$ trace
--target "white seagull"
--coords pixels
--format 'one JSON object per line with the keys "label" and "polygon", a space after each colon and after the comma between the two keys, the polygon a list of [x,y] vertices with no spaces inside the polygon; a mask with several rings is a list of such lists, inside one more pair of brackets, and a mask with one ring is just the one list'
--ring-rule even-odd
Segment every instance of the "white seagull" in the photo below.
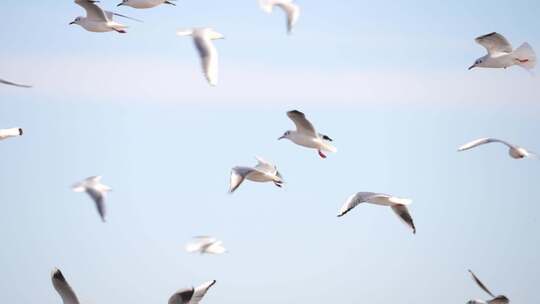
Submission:
{"label": "white seagull", "polygon": [[416,228],[407,207],[412,201],[409,199],[396,197],[385,194],[369,192],[358,192],[358,193],[351,195],[343,205],[339,212],[338,217],[341,217],[358,205],[362,203],[369,203],[377,205],[388,206],[412,229],[414,234],[416,233]]}
{"label": "white seagull", "polygon": [[103,10],[98,6],[95,3],[100,1],[86,0],[75,0],[74,2],[86,10],[86,17],[79,16],[73,21],[69,24],[75,24],[79,25],[88,31],[93,32],[106,32],[115,31],[119,33],[126,33],[125,29],[128,27],[124,25],[113,21],[113,17],[117,16],[126,18],[140,22],[140,20],[105,10]]}
{"label": "white seagull", "polygon": [[4,140],[8,138],[22,136],[23,134],[23,129],[21,128],[10,128],[8,129],[0,129],[0,140]]}
{"label": "white seagull", "polygon": [[51,279],[53,286],[58,293],[62,299],[64,304],[79,304],[79,300],[71,287],[59,269],[55,268],[51,274]]}
{"label": "white seagull", "polygon": [[103,222],[105,222],[105,216],[106,212],[105,207],[105,199],[106,193],[112,190],[110,187],[105,185],[101,183],[101,176],[92,176],[79,183],[75,184],[71,189],[75,192],[85,192],[92,198],[95,203],[98,212]]}
{"label": "white seagull", "polygon": [[505,37],[498,33],[494,32],[476,38],[475,41],[487,49],[488,54],[476,60],[474,64],[468,68],[469,70],[476,67],[491,68],[506,68],[515,65],[522,67],[528,70],[533,69],[536,64],[536,56],[534,51],[530,45],[526,42],[521,45],[520,47],[515,50]]}
{"label": "white seagull", "polygon": [[469,271],[471,275],[472,275],[473,279],[477,284],[480,288],[490,295],[493,299],[485,301],[483,300],[471,300],[466,303],[471,304],[507,304],[510,302],[508,298],[506,296],[502,295],[495,296],[476,276],[470,269]]}
{"label": "white seagull", "polygon": [[211,286],[212,287],[216,282],[216,280],[211,280],[213,281],[206,282],[195,288],[182,289],[173,294],[169,299],[168,304],[198,304],[202,299],[205,295]]}
{"label": "white seagull", "polygon": [[203,28],[198,28],[178,30],[177,33],[178,36],[192,36],[196,48],[200,56],[203,72],[209,84],[213,86],[216,86],[218,82],[218,53],[212,41],[213,40],[226,38],[222,34],[209,27],[205,27]]}
{"label": "white seagull", "polygon": [[31,88],[31,86],[27,85],[20,84],[9,81],[2,79],[0,79],[0,83],[13,86],[24,88]]}
{"label": "white seagull", "polygon": [[277,187],[282,187],[283,181],[282,177],[278,171],[276,166],[270,163],[259,157],[255,157],[258,163],[255,167],[242,167],[238,166],[233,168],[231,172],[230,183],[230,188],[229,192],[232,193],[240,186],[242,182],[246,179],[256,182],[273,182]]}
{"label": "white seagull", "polygon": [[311,122],[306,119],[304,113],[295,110],[287,112],[287,116],[293,121],[296,126],[296,130],[290,130],[285,132],[278,140],[284,139],[288,139],[295,143],[295,144],[309,148],[317,149],[320,157],[324,158],[328,157],[322,152],[337,152],[337,149],[331,144],[332,140],[329,136],[323,134],[317,133]]}
{"label": "white seagull", "polygon": [[482,145],[490,143],[495,143],[493,142],[500,143],[506,145],[509,149],[509,154],[512,158],[516,159],[531,158],[537,158],[536,154],[527,150],[523,148],[509,143],[505,141],[493,138],[481,138],[467,143],[457,149],[459,152],[471,149],[476,147]]}
{"label": "white seagull", "polygon": [[171,5],[176,6],[176,4],[170,1],[177,1],[175,0],[125,0],[121,0],[123,1],[116,6],[129,6],[133,8],[142,9],[146,9],[155,7],[162,4],[167,4]]}
{"label": "white seagull", "polygon": [[300,7],[292,2],[292,0],[259,0],[260,7],[267,13],[272,13],[274,6],[278,6],[286,13],[287,19],[287,30],[290,35],[293,27],[296,23],[299,17],[300,13]]}
{"label": "white seagull", "polygon": [[227,251],[223,245],[223,242],[209,236],[195,236],[196,241],[186,245],[186,251],[191,253],[195,252],[199,252],[201,254],[221,254]]}

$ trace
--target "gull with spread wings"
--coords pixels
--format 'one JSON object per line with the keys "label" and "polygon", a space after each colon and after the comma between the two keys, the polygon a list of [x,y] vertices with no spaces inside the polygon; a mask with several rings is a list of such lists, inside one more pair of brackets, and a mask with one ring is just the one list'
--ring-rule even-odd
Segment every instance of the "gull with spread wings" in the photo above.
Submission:
{"label": "gull with spread wings", "polygon": [[479,138],[481,139],[474,140],[470,142],[465,144],[458,148],[458,152],[465,151],[485,144],[494,143],[500,143],[507,146],[509,149],[509,154],[512,158],[516,159],[531,158],[537,158],[536,154],[521,147],[514,145],[502,140],[494,138]]}
{"label": "gull with spread wings", "polygon": [[231,172],[230,181],[230,187],[229,192],[232,193],[240,186],[245,179],[256,182],[272,182],[278,187],[282,187],[283,181],[282,177],[278,170],[276,166],[270,163],[259,157],[255,157],[258,163],[255,167],[250,167],[238,166],[233,168]]}
{"label": "gull with spread wings", "polygon": [[469,67],[469,70],[476,67],[491,68],[506,68],[515,65],[522,67],[528,70],[533,69],[536,64],[536,56],[534,51],[530,45],[526,42],[521,45],[520,47],[515,50],[505,37],[498,33],[494,32],[476,38],[475,41],[487,50],[488,54],[476,60],[473,65]]}
{"label": "gull with spread wings", "polygon": [[469,270],[470,274],[471,274],[473,279],[482,290],[483,290],[492,297],[492,299],[487,301],[481,300],[471,300],[466,303],[469,304],[507,304],[510,302],[508,298],[506,296],[502,295],[495,296],[479,279],[471,270]]}
{"label": "gull with spread wings", "polygon": [[102,176],[92,176],[74,185],[71,189],[75,192],[85,192],[91,197],[95,204],[102,221],[105,222],[105,216],[106,212],[105,205],[105,199],[106,193],[112,190],[110,187],[101,183]]}

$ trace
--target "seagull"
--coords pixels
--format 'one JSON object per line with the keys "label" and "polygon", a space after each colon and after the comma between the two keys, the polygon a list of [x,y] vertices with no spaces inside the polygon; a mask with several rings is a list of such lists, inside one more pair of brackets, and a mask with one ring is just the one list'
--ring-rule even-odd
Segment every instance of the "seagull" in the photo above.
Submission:
{"label": "seagull", "polygon": [[203,72],[208,82],[212,86],[216,86],[218,82],[218,54],[216,49],[211,40],[222,39],[226,38],[222,34],[209,27],[205,27],[203,28],[198,28],[178,30],[177,33],[178,36],[192,36],[195,46],[197,49],[201,58]]}
{"label": "seagull", "polygon": [[31,88],[31,86],[27,85],[19,84],[2,79],[0,79],[0,83],[13,86],[24,88]]}
{"label": "seagull", "polygon": [[230,183],[230,188],[229,192],[232,193],[239,187],[242,182],[246,179],[256,182],[273,182],[277,187],[282,187],[283,181],[282,177],[278,171],[276,166],[270,163],[259,157],[255,157],[258,163],[254,168],[250,167],[234,167],[231,172]]}
{"label": "seagull", "polygon": [[469,70],[476,67],[493,68],[505,68],[515,65],[522,67],[528,70],[533,69],[536,64],[536,56],[534,51],[530,45],[526,42],[521,45],[520,47],[515,50],[505,37],[498,33],[494,32],[476,38],[475,41],[487,49],[488,54],[476,60],[474,64],[468,68]]}
{"label": "seagull", "polygon": [[516,159],[531,158],[537,158],[536,154],[518,146],[516,146],[505,141],[493,138],[482,138],[470,142],[458,148],[458,152],[459,152],[471,149],[481,145],[497,142],[497,143],[501,143],[509,147],[509,154],[512,158]]}
{"label": "seagull", "polygon": [[358,205],[362,203],[368,203],[385,206],[389,206],[410,228],[412,228],[414,235],[416,232],[416,228],[414,224],[413,220],[407,208],[412,202],[410,199],[396,197],[385,194],[369,192],[359,192],[350,196],[341,208],[337,217],[341,217]]}
{"label": "seagull", "polygon": [[23,129],[21,128],[11,128],[7,129],[0,129],[0,141],[8,138],[22,136],[23,134]]}
{"label": "seagull", "polygon": [[306,119],[304,113],[296,110],[287,112],[287,116],[293,121],[296,126],[296,130],[290,130],[285,132],[278,140],[286,138],[299,145],[310,148],[317,149],[321,158],[326,158],[327,156],[322,152],[337,152],[337,149],[331,144],[332,140],[329,136],[317,133],[311,122]]}
{"label": "seagull", "polygon": [[212,287],[216,282],[216,280],[211,280],[213,281],[206,282],[195,288],[194,287],[186,289],[182,289],[173,294],[169,299],[168,304],[198,304],[202,299],[205,295],[211,286]]}
{"label": "seagull", "polygon": [[227,251],[223,246],[223,242],[219,241],[212,237],[208,236],[196,236],[197,241],[190,243],[186,245],[186,251],[191,253],[195,252],[199,252],[201,254],[221,254]]}
{"label": "seagull", "polygon": [[75,184],[71,189],[75,192],[86,192],[94,201],[96,205],[97,210],[103,222],[105,222],[105,205],[104,201],[105,199],[106,193],[112,190],[110,187],[105,185],[101,183],[101,176],[92,176],[79,183]]}
{"label": "seagull", "polygon": [[259,0],[260,7],[267,13],[272,13],[274,5],[280,7],[286,13],[287,17],[287,26],[288,34],[290,34],[294,25],[297,21],[299,17],[300,13],[300,7],[292,2],[292,0]]}
{"label": "seagull", "polygon": [[176,1],[174,0],[125,0],[121,0],[123,1],[116,6],[129,6],[133,8],[142,9],[152,8],[157,6],[161,4],[169,4],[175,6],[176,6],[176,4],[170,1]]}
{"label": "seagull", "polygon": [[87,0],[75,0],[74,2],[86,10],[86,17],[82,17],[80,16],[70,23],[70,25],[74,24],[78,24],[86,30],[92,32],[104,32],[115,31],[119,33],[126,33],[125,29],[128,27],[124,25],[113,21],[113,17],[117,16],[141,22],[140,20],[119,14],[104,10],[103,10],[94,3],[99,1]]}
{"label": "seagull", "polygon": [[51,274],[51,279],[53,286],[58,293],[62,299],[64,304],[79,304],[79,300],[71,287],[59,269],[55,268]]}
{"label": "seagull", "polygon": [[470,269],[469,271],[477,285],[479,285],[478,286],[492,297],[494,297],[492,299],[487,301],[481,300],[471,300],[466,303],[468,304],[507,304],[510,302],[508,298],[506,296],[502,295],[495,296],[476,276]]}

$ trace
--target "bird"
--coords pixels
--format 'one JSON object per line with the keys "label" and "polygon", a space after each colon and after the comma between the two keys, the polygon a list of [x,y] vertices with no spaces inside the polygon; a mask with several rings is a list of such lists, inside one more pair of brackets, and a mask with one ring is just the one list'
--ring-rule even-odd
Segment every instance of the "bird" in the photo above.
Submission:
{"label": "bird", "polygon": [[69,284],[60,270],[55,267],[51,273],[51,279],[53,286],[58,293],[62,299],[64,304],[79,304],[79,301],[75,293]]}
{"label": "bird", "polygon": [[198,304],[202,299],[205,295],[211,286],[212,287],[216,282],[216,280],[212,280],[204,283],[199,286],[195,288],[194,287],[180,290],[173,294],[169,299],[168,304]]}
{"label": "bird", "polygon": [[285,12],[287,19],[287,33],[290,35],[294,26],[298,20],[300,13],[300,7],[296,4],[291,1],[293,0],[259,0],[259,4],[262,9],[263,10],[268,13],[272,13],[274,6],[278,6]]}
{"label": "bird", "polygon": [[518,48],[514,50],[512,46],[504,36],[496,32],[494,32],[478,37],[474,40],[481,45],[487,50],[488,54],[476,60],[469,68],[470,70],[476,67],[491,68],[507,68],[514,65],[517,65],[528,70],[533,69],[536,64],[536,56],[534,51],[530,45],[526,42],[524,43]]}
{"label": "bird", "polygon": [[88,31],[93,32],[106,32],[115,31],[119,33],[126,33],[127,26],[113,21],[113,17],[117,16],[141,22],[140,20],[116,13],[104,10],[95,4],[99,1],[87,0],[75,0],[74,2],[86,10],[86,17],[78,16],[75,20],[70,23],[70,25],[75,24],[79,25]]}
{"label": "bird", "polygon": [[92,176],[72,186],[72,190],[75,192],[85,192],[92,198],[95,203],[98,212],[100,216],[102,221],[105,222],[105,216],[106,212],[105,207],[105,199],[106,193],[112,190],[110,187],[101,183],[102,176]]}
{"label": "bird", "polygon": [[227,251],[223,246],[223,242],[209,236],[195,236],[196,241],[186,245],[186,251],[191,253],[195,252],[199,252],[201,254],[221,254]]}
{"label": "bird", "polygon": [[407,206],[411,204],[412,200],[404,198],[395,197],[390,195],[380,193],[368,192],[358,192],[358,193],[351,195],[343,205],[340,210],[337,216],[342,217],[359,204],[364,203],[368,203],[385,206],[389,206],[400,218],[402,220],[413,230],[413,234],[416,234],[416,228]]}
{"label": "bird", "polygon": [[161,4],[167,4],[171,5],[176,6],[176,4],[170,1],[176,1],[174,0],[121,0],[123,1],[116,6],[128,6],[133,8],[142,9],[146,9],[155,7]]}
{"label": "bird", "polygon": [[200,56],[203,72],[208,82],[212,86],[216,86],[218,82],[218,54],[212,40],[225,39],[224,35],[209,27],[203,27],[199,28],[186,29],[178,30],[176,34],[179,36],[192,36],[196,48]]}
{"label": "bird", "polygon": [[20,84],[9,81],[2,79],[0,79],[0,83],[13,86],[24,88],[30,88],[33,86],[28,85]]}
{"label": "bird", "polygon": [[246,179],[256,182],[272,182],[278,187],[282,187],[283,179],[276,166],[270,163],[259,157],[255,157],[258,163],[255,167],[244,167],[238,166],[233,168],[231,172],[230,181],[230,187],[229,192],[232,193],[240,186],[242,182]]}
{"label": "bird", "polygon": [[494,138],[479,138],[481,139],[474,140],[470,142],[465,144],[458,148],[458,152],[465,151],[476,147],[482,145],[490,143],[495,143],[493,142],[500,143],[506,145],[509,149],[509,154],[512,158],[516,159],[531,158],[537,158],[536,154],[521,147],[514,145],[502,140]]}
{"label": "bird", "polygon": [[506,296],[502,295],[495,296],[479,279],[471,270],[468,270],[472,276],[473,279],[479,287],[491,296],[493,298],[490,300],[485,301],[483,300],[470,300],[466,303],[468,304],[507,304],[510,302],[508,298]]}
{"label": "bird", "polygon": [[23,129],[21,128],[11,128],[7,129],[0,129],[0,141],[8,138],[22,136],[23,134]]}
{"label": "bird", "polygon": [[288,139],[295,143],[295,144],[309,148],[317,149],[318,153],[321,158],[326,158],[327,156],[322,152],[337,152],[337,149],[331,143],[333,140],[328,136],[323,134],[317,133],[310,121],[306,119],[305,114],[297,110],[294,110],[287,112],[287,116],[291,119],[296,126],[296,130],[288,130],[277,140]]}

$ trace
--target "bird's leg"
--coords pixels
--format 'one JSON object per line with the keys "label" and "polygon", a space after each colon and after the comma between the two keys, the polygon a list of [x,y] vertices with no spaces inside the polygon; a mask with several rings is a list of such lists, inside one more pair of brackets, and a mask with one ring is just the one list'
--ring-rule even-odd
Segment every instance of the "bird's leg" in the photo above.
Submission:
{"label": "bird's leg", "polygon": [[318,153],[321,158],[325,159],[327,156],[320,151],[322,150],[318,150]]}

